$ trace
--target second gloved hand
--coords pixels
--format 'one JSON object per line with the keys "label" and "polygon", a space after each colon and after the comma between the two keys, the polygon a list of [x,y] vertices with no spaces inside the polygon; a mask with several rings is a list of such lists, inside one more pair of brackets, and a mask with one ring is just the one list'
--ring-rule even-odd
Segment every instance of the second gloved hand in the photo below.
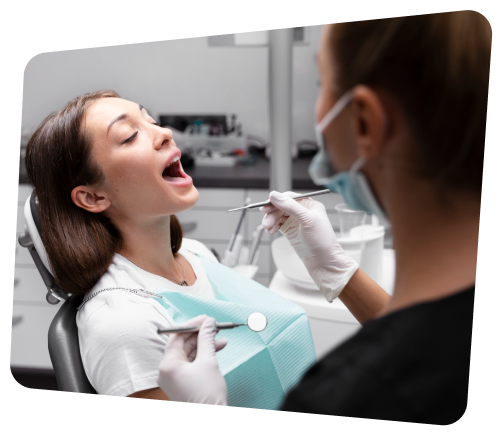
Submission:
{"label": "second gloved hand", "polygon": [[272,191],[269,198],[272,204],[259,209],[266,214],[263,219],[262,224],[268,233],[272,234],[279,230],[285,235],[296,252],[305,265],[311,277],[329,302],[333,301],[341,292],[358,268],[358,264],[346,254],[337,240],[323,204],[310,198],[303,199],[299,201],[294,200],[290,197],[298,194],[291,192],[280,193]]}
{"label": "second gloved hand", "polygon": [[158,384],[170,400],[177,401],[221,405],[228,405],[228,394],[226,382],[220,371],[216,357],[216,353],[226,345],[226,339],[214,340],[217,332],[215,319],[202,315],[188,321],[185,325],[201,325],[199,332],[190,334],[171,334],[167,343],[164,356],[159,368]]}

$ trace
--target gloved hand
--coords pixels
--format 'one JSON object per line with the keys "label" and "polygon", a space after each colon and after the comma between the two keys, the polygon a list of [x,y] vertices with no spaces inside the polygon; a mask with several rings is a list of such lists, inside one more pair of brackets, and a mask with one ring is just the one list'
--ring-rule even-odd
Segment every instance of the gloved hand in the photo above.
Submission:
{"label": "gloved hand", "polygon": [[228,405],[228,394],[226,382],[219,369],[215,353],[225,347],[227,340],[223,338],[215,341],[216,327],[215,319],[202,315],[188,321],[186,325],[194,326],[201,325],[199,332],[190,334],[186,333],[171,334],[167,343],[163,359],[159,368],[158,384],[170,400],[177,401],[209,404]]}
{"label": "gloved hand", "polygon": [[279,230],[285,235],[296,252],[305,265],[311,277],[329,302],[333,301],[340,293],[358,268],[358,264],[346,254],[337,240],[323,204],[310,198],[295,201],[291,197],[298,194],[289,191],[284,193],[273,191],[269,194],[272,205],[264,206],[259,209],[266,214],[263,218],[262,223],[268,234],[272,234]]}

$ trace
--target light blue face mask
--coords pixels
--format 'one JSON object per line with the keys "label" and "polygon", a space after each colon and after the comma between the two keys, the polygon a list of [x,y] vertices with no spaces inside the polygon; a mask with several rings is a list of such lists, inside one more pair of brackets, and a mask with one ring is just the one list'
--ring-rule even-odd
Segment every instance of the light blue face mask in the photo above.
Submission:
{"label": "light blue face mask", "polygon": [[365,163],[365,158],[359,158],[348,171],[342,171],[334,174],[326,148],[323,133],[326,128],[339,114],[351,100],[353,91],[349,90],[341,97],[319,123],[315,127],[315,132],[319,150],[311,162],[308,171],[311,178],[316,185],[322,185],[334,192],[340,193],[349,207],[355,210],[360,210],[377,216],[383,225],[388,226],[389,224],[385,213],[376,200],[364,175],[358,171]]}

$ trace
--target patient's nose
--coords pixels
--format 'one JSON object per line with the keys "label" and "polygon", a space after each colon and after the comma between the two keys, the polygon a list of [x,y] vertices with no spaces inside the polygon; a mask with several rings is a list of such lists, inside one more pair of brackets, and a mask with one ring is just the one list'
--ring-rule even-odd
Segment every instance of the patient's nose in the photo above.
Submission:
{"label": "patient's nose", "polygon": [[155,142],[156,146],[156,149],[160,149],[164,146],[168,146],[171,142],[173,137],[173,133],[170,129],[166,128],[160,128],[161,131],[159,133],[158,137],[157,137]]}

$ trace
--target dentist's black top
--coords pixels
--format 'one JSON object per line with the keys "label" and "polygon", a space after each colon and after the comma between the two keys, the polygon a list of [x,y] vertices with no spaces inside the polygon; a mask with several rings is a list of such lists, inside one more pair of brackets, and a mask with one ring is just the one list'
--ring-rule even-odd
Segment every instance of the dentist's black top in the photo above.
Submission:
{"label": "dentist's black top", "polygon": [[310,413],[445,425],[457,421],[465,412],[467,401],[474,295],[474,287],[440,300],[416,305],[368,322],[352,337],[310,368],[301,381],[288,395],[281,410]]}

